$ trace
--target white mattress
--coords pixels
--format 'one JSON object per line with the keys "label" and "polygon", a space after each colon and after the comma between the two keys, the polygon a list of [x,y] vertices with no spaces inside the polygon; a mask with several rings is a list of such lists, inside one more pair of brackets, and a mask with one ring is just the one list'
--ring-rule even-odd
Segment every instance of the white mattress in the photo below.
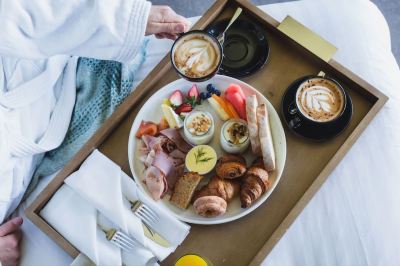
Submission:
{"label": "white mattress", "polygon": [[[368,0],[306,0],[281,4],[277,4],[261,7],[279,21],[289,14],[328,40],[340,49],[334,58],[391,97],[386,105],[369,126],[312,200],[265,260],[262,265],[400,265],[400,194],[398,190],[400,186],[400,122],[400,70],[391,52],[390,36],[387,24],[379,10]],[[72,259],[29,221],[25,220],[22,265],[69,265]],[[152,39],[149,45],[147,60],[136,81],[140,82],[165,54],[171,45],[170,41]],[[36,192],[28,201],[32,201],[35,195],[52,177],[47,177]],[[28,205],[24,203],[19,212]]]}

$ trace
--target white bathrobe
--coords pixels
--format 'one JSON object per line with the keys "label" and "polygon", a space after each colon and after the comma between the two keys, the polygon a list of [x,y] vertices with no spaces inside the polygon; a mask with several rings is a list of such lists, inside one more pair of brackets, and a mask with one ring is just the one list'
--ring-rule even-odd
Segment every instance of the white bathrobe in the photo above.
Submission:
{"label": "white bathrobe", "polygon": [[18,205],[30,181],[36,166],[45,152],[55,148],[60,145],[66,133],[75,101],[75,82],[77,58],[81,56],[125,62],[132,60],[139,48],[143,37],[150,8],[150,3],[143,0],[71,0],[65,1],[43,0],[38,1],[26,0],[0,0],[0,202],[0,224]]}

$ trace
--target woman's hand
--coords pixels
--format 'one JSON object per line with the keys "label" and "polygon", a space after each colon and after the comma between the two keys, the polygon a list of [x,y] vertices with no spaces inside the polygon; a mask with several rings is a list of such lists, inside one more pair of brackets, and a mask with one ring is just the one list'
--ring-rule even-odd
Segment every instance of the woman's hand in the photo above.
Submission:
{"label": "woman's hand", "polygon": [[18,265],[20,257],[20,251],[19,246],[21,235],[20,226],[22,225],[23,221],[21,217],[16,217],[0,226],[0,261],[3,266],[14,266]]}
{"label": "woman's hand", "polygon": [[151,6],[150,12],[147,23],[146,32],[145,34],[148,35],[154,34],[158,38],[166,38],[174,40],[178,37],[178,33],[180,33],[188,31],[190,23],[187,19],[177,14],[168,6],[156,6]]}

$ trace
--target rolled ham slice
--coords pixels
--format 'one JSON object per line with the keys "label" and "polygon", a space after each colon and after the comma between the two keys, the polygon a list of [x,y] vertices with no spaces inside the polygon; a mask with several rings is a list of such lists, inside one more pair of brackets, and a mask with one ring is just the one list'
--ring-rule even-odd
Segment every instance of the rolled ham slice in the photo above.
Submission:
{"label": "rolled ham slice", "polygon": [[153,136],[147,135],[143,135],[141,138],[141,139],[148,151],[154,148],[153,147],[153,146],[157,139],[158,138]]}
{"label": "rolled ham slice", "polygon": [[174,163],[174,159],[164,152],[164,151],[160,150],[156,150],[154,159],[152,163],[152,165],[160,170],[166,178],[167,184],[168,184],[168,188],[172,189],[176,183],[177,177],[176,167]]}
{"label": "rolled ham slice", "polygon": [[146,185],[149,192],[154,200],[158,200],[165,194],[168,189],[173,189],[177,180],[177,178],[183,174],[185,167],[184,163],[186,154],[192,147],[183,139],[178,130],[174,129],[165,129],[160,132],[160,135],[156,137],[147,135],[142,135],[142,144],[139,148],[141,154],[140,159],[144,164],[146,168],[144,175],[144,182]]}
{"label": "rolled ham slice", "polygon": [[147,167],[151,166],[154,160],[155,156],[155,151],[153,150],[151,150],[147,155],[144,162],[145,166]]}
{"label": "rolled ham slice", "polygon": [[161,136],[155,137],[147,135],[143,135],[142,137],[142,141],[145,145],[146,146],[148,151],[159,149],[163,149],[164,151],[168,153],[171,152],[176,149],[176,145],[171,140],[164,136]]}
{"label": "rolled ham slice", "polygon": [[181,151],[185,153],[189,152],[189,150],[193,147],[185,141],[182,137],[177,129],[172,128],[168,128],[161,131],[160,130],[160,134],[166,137],[176,144],[177,148]]}
{"label": "rolled ham slice", "polygon": [[179,150],[180,149],[176,149],[172,151],[169,155],[174,158],[178,159],[182,159],[184,161],[186,157],[186,154]]}
{"label": "rolled ham slice", "polygon": [[157,167],[151,166],[146,169],[144,183],[145,183],[150,194],[153,199],[157,201],[158,200],[164,195],[167,190],[167,185],[166,180],[164,175]]}

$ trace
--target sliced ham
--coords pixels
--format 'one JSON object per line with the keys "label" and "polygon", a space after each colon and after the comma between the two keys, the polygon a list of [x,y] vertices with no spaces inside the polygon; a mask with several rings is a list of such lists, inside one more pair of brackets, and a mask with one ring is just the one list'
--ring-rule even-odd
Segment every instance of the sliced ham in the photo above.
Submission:
{"label": "sliced ham", "polygon": [[155,201],[159,200],[163,195],[166,192],[167,188],[166,180],[164,175],[157,167],[151,166],[146,169],[145,173],[145,177],[144,181],[150,194]]}
{"label": "sliced ham", "polygon": [[147,135],[143,135],[142,137],[142,141],[144,142],[146,146],[149,151],[157,148],[162,146],[163,143],[169,139],[165,138],[167,137],[161,136],[156,137]]}
{"label": "sliced ham", "polygon": [[193,147],[185,141],[182,137],[177,129],[172,128],[168,128],[161,131],[160,130],[160,134],[166,137],[175,143],[178,149],[183,152],[186,153]]}
{"label": "sliced ham", "polygon": [[142,141],[147,149],[147,151],[158,149],[162,149],[166,152],[169,153],[176,149],[176,145],[173,141],[162,135],[157,137],[156,137],[145,135],[142,136]]}
{"label": "sliced ham", "polygon": [[166,177],[164,175],[163,177],[164,189],[161,196],[162,197],[165,195],[168,190],[168,186]]}
{"label": "sliced ham", "polygon": [[184,160],[183,159],[170,157],[172,161],[175,168],[183,164],[184,164]]}
{"label": "sliced ham", "polygon": [[152,166],[156,167],[166,176],[168,186],[171,190],[174,186],[177,178],[176,167],[174,163],[174,159],[164,152],[164,151],[160,150],[156,150],[154,159],[152,163]]}
{"label": "sliced ham", "polygon": [[151,150],[152,149],[151,144],[153,142],[158,138],[153,136],[147,135],[143,135],[141,138],[142,141],[147,149],[147,150]]}
{"label": "sliced ham", "polygon": [[140,162],[145,163],[146,159],[147,159],[147,155],[141,155],[139,158]]}
{"label": "sliced ham", "polygon": [[176,167],[177,177],[179,177],[183,175],[184,173],[185,168],[185,164],[182,164]]}
{"label": "sliced ham", "polygon": [[162,147],[162,148],[165,152],[169,154],[173,151],[177,149],[177,147],[175,143],[169,139],[167,139],[167,140],[163,142]]}
{"label": "sliced ham", "polygon": [[186,154],[192,147],[183,139],[178,130],[174,129],[163,129],[158,137],[147,135],[142,135],[142,143],[139,148],[140,154],[140,159],[144,164],[146,169],[144,173],[144,181],[153,199],[158,200],[166,193],[168,189],[172,190],[179,176],[183,175],[185,167],[184,163]]}
{"label": "sliced ham", "polygon": [[186,154],[179,150],[180,149],[176,149],[172,151],[169,155],[174,158],[178,159],[182,159],[184,161],[186,157]]}
{"label": "sliced ham", "polygon": [[149,151],[149,150],[144,142],[145,141],[141,141],[139,145],[138,152],[139,150],[139,155],[142,156],[147,156],[147,155]]}
{"label": "sliced ham", "polygon": [[153,150],[151,150],[147,155],[145,160],[144,163],[146,167],[147,167],[151,166],[154,160],[155,156],[155,151]]}

